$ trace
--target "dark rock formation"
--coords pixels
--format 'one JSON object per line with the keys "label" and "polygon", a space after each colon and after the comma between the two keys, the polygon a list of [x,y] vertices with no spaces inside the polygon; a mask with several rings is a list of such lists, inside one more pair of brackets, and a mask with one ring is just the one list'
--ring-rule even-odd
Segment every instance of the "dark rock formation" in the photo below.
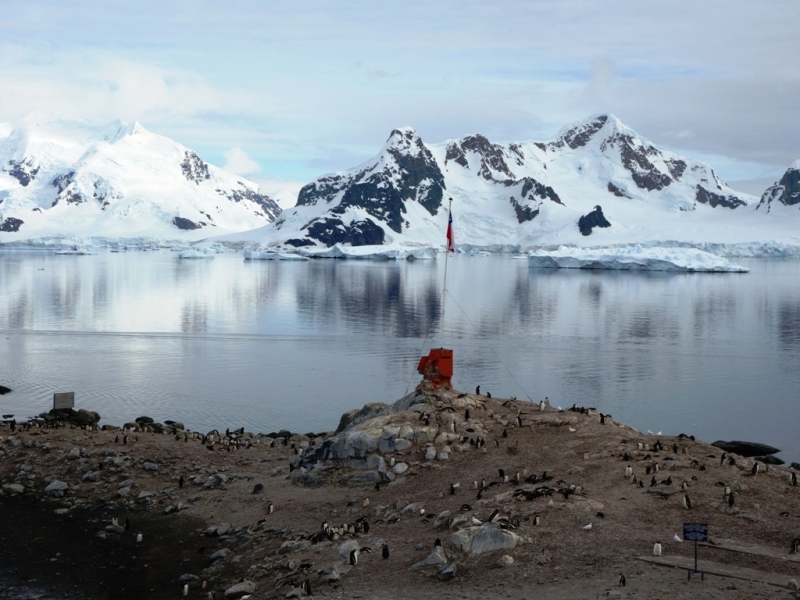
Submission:
{"label": "dark rock formation", "polygon": [[227,193],[223,190],[217,189],[216,192],[234,202],[239,203],[245,199],[253,202],[261,208],[261,211],[255,214],[263,217],[271,222],[280,214],[281,210],[279,206],[272,198],[265,194],[249,189],[240,183],[241,189],[234,189]]}
{"label": "dark rock formation", "polygon": [[3,395],[8,393],[12,391],[10,388],[0,385],[0,395]]}
{"label": "dark rock formation", "polygon": [[720,206],[732,209],[745,205],[744,201],[735,196],[725,196],[711,192],[699,185],[696,188],[696,200],[701,203],[708,204],[713,208]]}
{"label": "dark rock formation", "polygon": [[601,206],[597,205],[593,211],[581,217],[578,222],[578,226],[582,235],[587,236],[591,234],[594,227],[610,227],[611,223],[604,217]]}
{"label": "dark rock formation", "polygon": [[565,145],[574,150],[587,144],[598,131],[607,123],[608,119],[607,115],[601,115],[588,123],[581,124],[567,131],[556,140],[546,146],[548,150],[558,150],[564,148]]}
{"label": "dark rock formation", "polygon": [[350,175],[338,175],[323,177],[303,187],[298,196],[298,205],[314,205],[331,202],[342,192],[341,201],[329,211],[329,215],[342,215],[350,208],[362,208],[370,215],[398,233],[402,232],[406,210],[405,202],[416,201],[432,215],[436,215],[442,202],[445,185],[444,177],[430,152],[412,130],[394,130],[390,137],[383,155],[370,166]]}
{"label": "dark rock formation", "polygon": [[785,464],[785,461],[775,456],[771,455],[764,456],[758,456],[752,457],[756,460],[762,462],[766,464],[775,465],[781,465]]}
{"label": "dark rock formation", "polygon": [[177,216],[173,218],[172,223],[177,227],[182,230],[195,230],[203,227],[207,224],[203,222],[198,222],[196,223],[188,219],[181,217]]}
{"label": "dark rock formation", "polygon": [[33,166],[33,162],[30,158],[20,161],[9,160],[7,173],[18,180],[23,187],[27,187],[30,182],[34,180],[40,169]]}
{"label": "dark rock formation", "polygon": [[732,441],[728,442],[719,440],[713,443],[712,445],[721,449],[726,452],[737,454],[741,456],[748,457],[766,456],[780,452],[780,450],[764,444],[741,441]]}
{"label": "dark rock formation", "polygon": [[630,198],[630,196],[623,190],[621,188],[610,182],[608,182],[607,187],[608,191],[614,194],[615,196],[620,197]]}
{"label": "dark rock formation", "polygon": [[[542,200],[548,200],[563,205],[561,199],[551,186],[546,186],[532,178],[528,177],[524,177],[518,181],[512,180],[505,180],[502,184],[508,187],[517,185],[522,182],[519,200],[512,196],[510,201],[515,210],[518,221],[520,223],[533,220],[539,213]],[[522,204],[525,200],[530,204]]]}
{"label": "dark rock formation", "polygon": [[315,239],[329,247],[339,243],[348,243],[352,246],[379,245],[383,243],[385,234],[382,228],[370,220],[356,221],[347,226],[339,219],[330,218],[313,223],[308,229],[308,237]]}
{"label": "dark rock formation", "polygon": [[[468,161],[465,154],[471,152],[477,154],[480,158],[480,167],[478,172],[480,176],[489,181],[493,181],[492,171],[496,171],[512,179],[514,177],[505,160],[503,147],[492,143],[481,134],[468,136],[459,142],[454,142],[448,145],[445,162],[452,160],[463,167],[468,168]],[[521,157],[521,151],[517,145],[516,150],[517,155]]]}
{"label": "dark rock formation", "polygon": [[766,203],[768,212],[772,201],[776,201],[787,206],[792,206],[800,203],[800,169],[793,168],[789,168],[784,174],[781,179],[765,191],[757,208],[759,208]]}
{"label": "dark rock formation", "polygon": [[195,152],[187,150],[183,161],[181,164],[182,171],[187,180],[191,181],[199,185],[202,181],[210,178],[208,166]]}
{"label": "dark rock formation", "polygon": [[9,217],[0,222],[0,231],[5,232],[18,232],[20,228],[24,223],[24,221],[20,219],[12,217]]}

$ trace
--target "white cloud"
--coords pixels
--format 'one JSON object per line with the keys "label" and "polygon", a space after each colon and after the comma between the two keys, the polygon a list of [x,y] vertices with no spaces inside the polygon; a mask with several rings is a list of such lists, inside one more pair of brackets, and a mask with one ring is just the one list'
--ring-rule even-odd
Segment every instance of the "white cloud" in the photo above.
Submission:
{"label": "white cloud", "polygon": [[249,156],[242,148],[237,146],[232,148],[224,153],[226,161],[222,168],[239,175],[245,175],[251,173],[257,172],[261,170],[259,163],[249,157]]}

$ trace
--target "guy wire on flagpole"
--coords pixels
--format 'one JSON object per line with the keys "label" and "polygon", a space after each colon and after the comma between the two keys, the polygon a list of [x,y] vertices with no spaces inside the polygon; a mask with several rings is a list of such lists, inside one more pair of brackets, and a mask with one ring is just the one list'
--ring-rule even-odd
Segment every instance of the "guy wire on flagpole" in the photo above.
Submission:
{"label": "guy wire on flagpole", "polygon": [[445,305],[447,290],[446,286],[447,278],[447,268],[448,256],[451,251],[451,246],[454,249],[452,226],[452,197],[449,197],[448,214],[447,240],[446,245],[444,275],[442,295],[441,329],[441,342],[440,347],[444,349],[445,313]]}

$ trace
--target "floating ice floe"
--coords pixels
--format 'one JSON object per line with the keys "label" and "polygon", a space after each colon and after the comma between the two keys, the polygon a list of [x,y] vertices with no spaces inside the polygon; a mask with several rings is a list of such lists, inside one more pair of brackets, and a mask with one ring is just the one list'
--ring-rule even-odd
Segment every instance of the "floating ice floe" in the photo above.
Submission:
{"label": "floating ice floe", "polygon": [[436,247],[427,245],[417,246],[360,246],[354,247],[337,244],[330,248],[322,249],[301,248],[299,252],[306,256],[314,258],[330,258],[372,260],[435,260],[439,251]]}
{"label": "floating ice floe", "polygon": [[732,264],[725,258],[700,250],[689,248],[667,248],[659,247],[643,248],[639,245],[629,247],[594,249],[561,246],[556,251],[538,250],[530,253],[528,259],[530,267],[543,268],[561,268],[684,272],[749,272],[748,268]]}
{"label": "floating ice floe", "polygon": [[72,248],[68,248],[60,249],[56,250],[55,254],[60,255],[96,255],[97,251],[93,248],[89,247],[83,247],[73,246]]}
{"label": "floating ice floe", "polygon": [[302,261],[309,260],[308,257],[293,253],[271,251],[265,252],[246,250],[243,252],[245,260],[298,260]]}
{"label": "floating ice floe", "polygon": [[191,248],[182,250],[178,255],[178,258],[183,259],[212,259],[216,256],[216,251],[210,248],[204,247],[199,247],[197,248]]}

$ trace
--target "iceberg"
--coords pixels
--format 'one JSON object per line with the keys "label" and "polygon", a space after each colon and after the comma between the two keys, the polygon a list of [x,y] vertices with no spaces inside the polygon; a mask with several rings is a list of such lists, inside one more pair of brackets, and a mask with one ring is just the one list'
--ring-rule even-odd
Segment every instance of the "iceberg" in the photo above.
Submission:
{"label": "iceberg", "polygon": [[673,248],[653,247],[643,248],[638,244],[634,246],[598,249],[590,249],[562,246],[555,250],[536,250],[528,255],[529,267],[540,268],[603,269],[614,270],[660,271],[681,272],[729,272],[742,273],[749,272],[748,268],[730,263],[727,259],[705,251],[691,248]]}
{"label": "iceberg", "polygon": [[269,252],[263,252],[248,250],[243,251],[245,261],[246,260],[298,260],[302,261],[309,260],[308,257],[293,253],[271,251]]}
{"label": "iceberg", "polygon": [[199,248],[191,248],[182,250],[178,255],[178,259],[213,259],[217,253],[213,249],[205,247],[201,247]]}
{"label": "iceberg", "polygon": [[439,250],[433,245],[409,246],[383,246],[373,245],[350,247],[338,243],[329,248],[321,249],[302,248],[298,251],[305,256],[316,258],[329,258],[371,260],[436,260]]}

